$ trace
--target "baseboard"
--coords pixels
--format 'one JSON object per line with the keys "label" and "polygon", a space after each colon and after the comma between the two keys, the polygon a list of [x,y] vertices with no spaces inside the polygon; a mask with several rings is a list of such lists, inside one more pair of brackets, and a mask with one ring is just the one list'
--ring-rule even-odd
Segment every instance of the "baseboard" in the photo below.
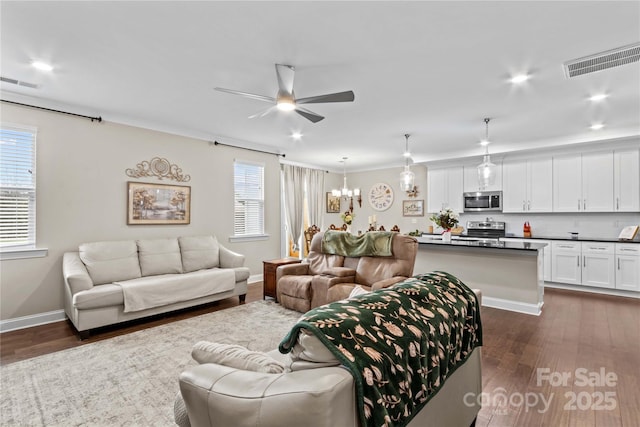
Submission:
{"label": "baseboard", "polygon": [[258,274],[254,275],[251,275],[248,279],[248,284],[259,282],[262,282],[263,280],[263,274]]}
{"label": "baseboard", "polygon": [[545,282],[545,288],[551,288],[575,291],[615,296],[640,299],[640,292],[628,291],[616,289],[604,288],[599,288],[587,286],[578,285],[562,284],[555,282]]}
{"label": "baseboard", "polygon": [[541,314],[543,303],[536,304],[519,302],[497,298],[492,297],[488,297],[483,294],[482,299],[482,306],[501,309],[510,311],[539,316]]}
{"label": "baseboard", "polygon": [[53,311],[26,316],[10,319],[0,321],[0,333],[1,333],[37,326],[65,320],[66,316],[64,310],[57,310]]}

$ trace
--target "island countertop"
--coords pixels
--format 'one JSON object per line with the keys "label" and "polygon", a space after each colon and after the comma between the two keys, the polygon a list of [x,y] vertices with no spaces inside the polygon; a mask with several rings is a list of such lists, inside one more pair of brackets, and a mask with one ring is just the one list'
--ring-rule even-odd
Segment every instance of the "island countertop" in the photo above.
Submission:
{"label": "island countertop", "polygon": [[547,246],[547,243],[531,242],[516,242],[494,241],[484,241],[458,240],[454,239],[449,242],[443,242],[442,240],[418,236],[416,238],[420,244],[431,245],[449,246],[451,247],[480,248],[503,249],[512,250],[533,251],[537,251]]}

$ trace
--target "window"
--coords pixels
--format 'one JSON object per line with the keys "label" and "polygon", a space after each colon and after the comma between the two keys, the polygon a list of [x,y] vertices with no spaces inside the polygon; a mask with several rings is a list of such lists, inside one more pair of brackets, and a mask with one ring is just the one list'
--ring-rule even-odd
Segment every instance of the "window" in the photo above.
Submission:
{"label": "window", "polygon": [[0,129],[0,249],[24,247],[29,248],[35,247],[36,184],[35,169],[35,131],[33,130],[10,127],[3,125]]}
{"label": "window", "polygon": [[262,164],[238,161],[234,161],[234,236],[249,236],[264,235],[264,165]]}

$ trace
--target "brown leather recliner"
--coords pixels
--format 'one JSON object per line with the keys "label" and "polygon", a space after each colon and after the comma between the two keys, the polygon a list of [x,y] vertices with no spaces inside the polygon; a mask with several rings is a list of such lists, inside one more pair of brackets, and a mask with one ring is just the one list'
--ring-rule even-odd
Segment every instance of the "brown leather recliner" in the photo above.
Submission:
{"label": "brown leather recliner", "polygon": [[327,303],[347,298],[355,286],[359,285],[366,290],[381,289],[402,281],[412,276],[418,243],[413,237],[396,234],[392,237],[391,256],[373,256],[351,257],[322,253],[322,240],[325,232],[319,232],[313,238],[307,259],[301,263],[279,266],[276,272],[276,289],[278,302],[285,307],[303,312]]}

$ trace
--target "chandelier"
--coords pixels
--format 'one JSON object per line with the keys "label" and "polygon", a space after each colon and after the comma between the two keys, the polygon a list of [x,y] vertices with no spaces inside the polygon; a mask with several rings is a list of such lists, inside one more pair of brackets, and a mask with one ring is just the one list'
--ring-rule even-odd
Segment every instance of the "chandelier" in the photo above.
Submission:
{"label": "chandelier", "polygon": [[489,131],[488,127],[490,118],[485,118],[484,120],[486,129],[486,133],[485,140],[481,141],[481,144],[485,146],[485,154],[483,158],[483,162],[477,167],[478,179],[479,186],[481,190],[483,190],[490,186],[494,184],[496,175],[496,165],[491,162],[489,153],[488,149],[489,141]]}
{"label": "chandelier", "polygon": [[346,167],[346,163],[347,157],[343,157],[341,162],[343,163],[343,185],[341,189],[333,189],[331,192],[334,197],[341,197],[345,199],[350,201],[349,209],[352,213],[353,210],[353,197],[355,197],[360,207],[362,203],[361,192],[359,188],[349,189],[347,184]]}
{"label": "chandelier", "polygon": [[411,155],[408,144],[409,134],[404,134],[406,140],[404,156],[405,158],[405,165],[403,170],[400,175],[400,186],[402,191],[410,192],[414,189],[415,178],[415,174],[411,171],[409,163],[409,159]]}

